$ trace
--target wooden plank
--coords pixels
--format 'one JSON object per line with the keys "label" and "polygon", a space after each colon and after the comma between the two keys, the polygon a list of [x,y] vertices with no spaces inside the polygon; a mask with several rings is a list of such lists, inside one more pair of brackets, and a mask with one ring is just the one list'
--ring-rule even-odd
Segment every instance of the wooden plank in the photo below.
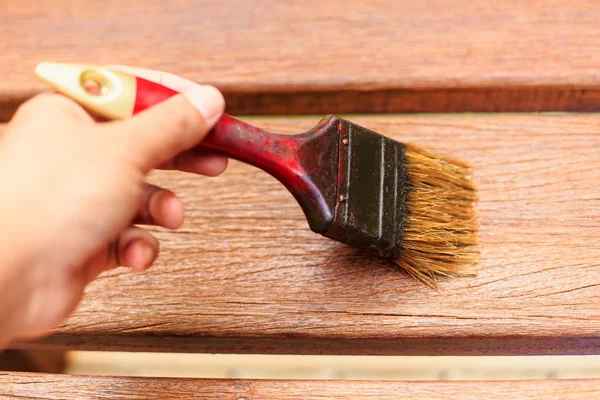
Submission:
{"label": "wooden plank", "polygon": [[600,378],[600,356],[389,356],[354,356],[222,354],[125,352],[85,351],[69,351],[67,358],[67,367],[62,373],[81,375],[114,375],[171,377],[258,379],[297,379],[394,380],[412,381],[417,380],[511,380]]}
{"label": "wooden plank", "polygon": [[[233,161],[224,176],[214,179],[175,173],[157,173],[152,181],[173,189],[187,202],[187,223],[180,232],[155,231],[162,242],[162,254],[155,268],[143,275],[132,275],[121,268],[104,275],[88,289],[85,301],[67,323],[38,345],[86,349],[150,350],[247,353],[418,354],[598,354],[600,323],[600,242],[600,157],[600,114],[574,115],[481,115],[358,117],[351,120],[400,140],[416,142],[474,162],[476,181],[480,189],[479,211],[482,252],[480,276],[472,279],[442,281],[442,295],[413,281],[390,264],[310,232],[299,206],[281,185],[263,172]],[[314,118],[252,119],[251,123],[274,131],[301,132],[317,122]]]}
{"label": "wooden plank", "polygon": [[535,399],[558,398],[567,400],[571,399],[592,398],[600,394],[600,380],[594,379],[568,380],[496,381],[334,381],[270,380],[229,380],[117,377],[98,377],[44,374],[20,374],[0,372],[0,394],[1,398],[58,399],[62,400],[77,399],[133,398],[138,399],[156,398],[233,399],[260,400],[299,399],[338,399],[342,400],[381,399],[446,399],[450,398],[471,399]]}
{"label": "wooden plank", "polygon": [[249,115],[260,114],[427,112],[543,110],[597,111],[600,107],[600,75],[596,72],[600,61],[600,3],[595,0],[502,1],[376,0],[349,5],[344,1],[307,0],[297,3],[270,0],[254,5],[238,0],[175,1],[145,0],[105,0],[101,6],[93,0],[81,0],[74,6],[70,0],[3,0],[0,5],[0,53],[3,57],[0,73],[0,120],[6,120],[18,103],[44,88],[32,76],[33,67],[42,60],[130,64],[171,71],[198,81],[215,84],[227,94],[229,113]]}

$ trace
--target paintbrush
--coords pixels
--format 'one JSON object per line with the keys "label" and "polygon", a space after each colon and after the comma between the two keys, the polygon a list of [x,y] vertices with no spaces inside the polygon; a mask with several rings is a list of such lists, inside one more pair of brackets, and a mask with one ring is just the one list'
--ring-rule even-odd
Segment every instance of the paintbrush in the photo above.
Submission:
{"label": "paintbrush", "polygon": [[[295,136],[270,133],[224,114],[199,146],[217,151],[235,159],[262,169],[276,178],[291,192],[303,210],[311,230],[331,239],[362,249],[366,249],[392,260],[414,278],[431,286],[437,286],[436,276],[468,276],[477,274],[478,247],[476,215],[476,190],[470,176],[471,168],[467,163],[431,152],[415,145],[401,143],[337,116],[326,116],[311,130]],[[92,112],[108,119],[127,118],[176,94],[173,90],[147,80],[109,68],[78,64],[41,63],[36,70],[38,77],[59,92],[73,99]],[[87,81],[96,85],[97,93],[90,94]]]}

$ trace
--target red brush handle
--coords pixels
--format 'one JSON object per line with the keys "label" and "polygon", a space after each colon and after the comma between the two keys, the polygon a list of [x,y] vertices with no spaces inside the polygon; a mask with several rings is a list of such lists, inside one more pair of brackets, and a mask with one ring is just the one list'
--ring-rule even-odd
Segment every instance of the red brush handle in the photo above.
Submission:
{"label": "red brush handle", "polygon": [[[236,119],[224,113],[212,130],[199,145],[204,148],[208,148],[222,153],[230,157],[265,170],[286,183],[295,175],[302,172],[302,167],[297,161],[297,152],[303,141],[300,135],[291,136],[270,133]],[[137,77],[137,87],[136,100],[133,113],[138,113],[179,93],[178,92],[156,83]]]}
{"label": "red brush handle", "polygon": [[[217,151],[227,156],[262,169],[278,179],[292,193],[303,209],[313,230],[318,232],[322,231],[331,218],[331,195],[319,188],[324,172],[321,164],[331,165],[330,153],[325,158],[316,154],[328,149],[338,139],[331,139],[330,135],[325,135],[324,122],[311,131],[298,135],[283,135],[268,132],[224,114],[199,146]],[[179,93],[143,78],[137,78],[137,86],[136,101],[133,113],[136,114]],[[335,185],[327,182],[327,187]]]}

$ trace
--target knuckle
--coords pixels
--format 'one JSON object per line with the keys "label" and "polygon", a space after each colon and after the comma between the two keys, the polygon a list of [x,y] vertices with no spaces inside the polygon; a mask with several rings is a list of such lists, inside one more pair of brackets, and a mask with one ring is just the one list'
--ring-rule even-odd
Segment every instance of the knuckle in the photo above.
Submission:
{"label": "knuckle", "polygon": [[29,99],[19,106],[16,114],[17,116],[29,113],[34,111],[42,104],[46,101],[46,97],[50,94],[40,94],[33,97]]}
{"label": "knuckle", "polygon": [[82,109],[73,101],[62,95],[55,93],[42,93],[31,98],[20,106],[17,112],[22,115],[25,114],[45,112],[54,114],[60,112],[77,116],[82,116]]}
{"label": "knuckle", "polygon": [[43,93],[34,97],[27,102],[34,107],[38,107],[52,105],[56,107],[63,107],[67,105],[67,100],[64,96],[54,93]]}
{"label": "knuckle", "polygon": [[34,114],[38,114],[41,112],[46,112],[47,108],[48,102],[50,102],[49,98],[52,98],[53,94],[47,93],[42,93],[44,94],[39,94],[29,99],[20,105],[17,109],[13,119],[16,121],[22,119],[27,118]]}

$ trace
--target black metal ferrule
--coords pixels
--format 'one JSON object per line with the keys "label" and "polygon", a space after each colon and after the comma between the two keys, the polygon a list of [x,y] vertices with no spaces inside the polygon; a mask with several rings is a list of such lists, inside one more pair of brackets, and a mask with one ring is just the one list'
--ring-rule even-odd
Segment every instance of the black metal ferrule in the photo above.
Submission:
{"label": "black metal ferrule", "polygon": [[403,144],[344,119],[340,119],[339,132],[336,202],[334,220],[323,235],[333,239],[356,247],[370,250],[381,256],[396,259],[402,251],[402,242],[407,210],[406,205],[409,194],[409,188],[405,152]]}

